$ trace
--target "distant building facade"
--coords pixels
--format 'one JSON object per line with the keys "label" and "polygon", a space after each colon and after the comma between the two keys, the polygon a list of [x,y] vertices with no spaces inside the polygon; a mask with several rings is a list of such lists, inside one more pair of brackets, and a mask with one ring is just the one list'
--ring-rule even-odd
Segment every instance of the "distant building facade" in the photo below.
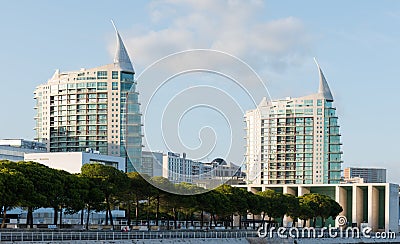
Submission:
{"label": "distant building facade", "polygon": [[142,151],[142,169],[140,173],[146,174],[147,175],[151,177],[159,176],[163,176],[162,175],[163,153],[160,152]]}
{"label": "distant building facade", "polygon": [[198,168],[198,173],[201,174],[201,170],[200,163],[187,158],[185,152],[181,155],[177,153],[169,152],[163,155],[163,171],[162,176],[166,178],[173,183],[178,183],[182,182],[193,183],[193,179],[192,168]]}
{"label": "distant building facade", "polygon": [[246,111],[245,117],[247,133],[246,140],[246,183],[251,184],[329,184],[340,183],[341,175],[342,153],[338,119],[333,97],[322,70],[318,65],[319,77],[319,88],[318,93],[302,97],[268,101],[265,97],[255,110]]}
{"label": "distant building facade", "polygon": [[181,155],[177,153],[169,152],[163,155],[163,172],[162,176],[166,178],[173,183],[178,183],[185,182],[197,185],[206,188],[212,188],[233,179],[243,177],[244,173],[241,172],[241,167],[231,163],[226,163],[224,159],[218,158],[209,163],[204,163],[187,158],[185,152]]}
{"label": "distant building facade", "polygon": [[54,152],[50,153],[29,153],[25,154],[24,159],[26,161],[31,161],[39,163],[47,166],[51,168],[57,169],[64,170],[70,173],[81,173],[81,167],[86,164],[97,163],[105,165],[114,167],[122,171],[125,171],[125,158],[116,156],[102,155],[97,153],[77,152]]}
{"label": "distant building facade", "polygon": [[142,138],[141,129],[141,115],[139,110],[138,95],[134,78],[135,72],[123,42],[116,29],[117,47],[113,63],[99,67],[87,69],[83,68],[77,71],[63,72],[57,70],[47,83],[37,86],[34,92],[36,119],[36,140],[46,143],[49,152],[83,152],[88,148],[98,151],[102,154],[125,157],[129,156],[126,171],[140,171],[141,163]]}
{"label": "distant building facade", "polygon": [[226,162],[223,158],[216,158],[211,162],[207,163],[203,163],[200,165],[202,168],[203,174],[198,175],[194,173],[193,183],[201,187],[208,189],[212,189],[222,184],[237,185],[241,184],[245,184],[244,177],[245,179],[245,173],[241,171],[241,167],[230,162]]}
{"label": "distant building facade", "polygon": [[382,168],[369,168],[353,167],[349,167],[344,169],[344,179],[345,181],[353,178],[362,178],[364,183],[386,183],[386,169]]}
{"label": "distant building facade", "polygon": [[47,148],[45,143],[43,143],[21,139],[0,139],[0,160],[21,161],[25,160],[24,159],[24,154],[27,153],[33,153],[46,152]]}

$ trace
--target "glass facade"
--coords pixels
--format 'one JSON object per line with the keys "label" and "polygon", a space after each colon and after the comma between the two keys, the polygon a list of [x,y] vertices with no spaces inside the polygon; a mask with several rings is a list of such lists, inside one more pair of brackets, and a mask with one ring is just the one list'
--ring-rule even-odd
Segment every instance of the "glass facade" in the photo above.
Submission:
{"label": "glass facade", "polygon": [[[247,131],[247,174],[256,177],[248,179],[248,183],[271,184],[301,184],[324,183],[339,183],[341,175],[341,146],[338,119],[336,115],[336,111],[331,102],[317,96],[309,96],[305,99],[299,98],[273,101],[256,109],[246,113]],[[258,163],[260,167],[255,167]],[[256,170],[260,172],[250,172]],[[300,108],[294,110],[291,108]]]}
{"label": "glass facade", "polygon": [[123,121],[121,128],[121,136],[124,136],[121,140],[121,145],[124,145],[120,148],[127,154],[127,170],[128,172],[132,171],[143,172],[142,169],[141,154],[142,150],[141,117],[140,109],[138,99],[138,94],[136,91],[136,84],[132,73],[121,72],[121,121]]}

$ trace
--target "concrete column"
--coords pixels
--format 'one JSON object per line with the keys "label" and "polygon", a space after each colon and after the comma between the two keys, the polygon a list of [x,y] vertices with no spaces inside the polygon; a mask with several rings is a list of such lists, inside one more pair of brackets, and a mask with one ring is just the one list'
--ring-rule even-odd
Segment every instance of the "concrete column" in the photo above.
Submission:
{"label": "concrete column", "polygon": [[397,232],[399,228],[398,224],[399,208],[399,185],[395,184],[386,183],[385,186],[385,231],[392,231]]}
{"label": "concrete column", "polygon": [[355,185],[353,185],[352,191],[353,189],[352,195],[353,200],[352,209],[352,223],[357,223],[357,224],[359,227],[363,220],[363,210],[364,212],[363,205],[363,190],[359,187]]}
{"label": "concrete column", "polygon": [[253,193],[254,194],[256,194],[258,191],[256,188],[252,187],[249,186],[247,190]]}
{"label": "concrete column", "polygon": [[379,205],[379,192],[377,188],[371,185],[368,185],[368,226],[372,228],[372,231],[377,231],[378,229],[378,225]]}
{"label": "concrete column", "polygon": [[302,195],[310,193],[310,189],[307,187],[302,186],[298,186],[298,196],[302,196]]}
{"label": "concrete column", "polygon": [[[302,195],[310,193],[310,189],[309,187],[299,186],[298,187],[298,196],[302,196]],[[305,226],[300,226],[303,225],[303,221],[299,219],[298,222],[299,223],[301,223],[301,225],[298,226],[304,227]],[[310,221],[307,221],[306,224],[307,227],[311,226],[310,225]]]}
{"label": "concrete column", "polygon": [[[347,219],[349,219],[349,216],[345,215],[347,214],[347,192],[346,188],[345,188],[341,186],[336,186],[335,193],[335,201],[339,203],[342,206],[343,210],[339,215],[346,216]],[[339,227],[336,222],[335,221],[335,226],[338,227]]]}
{"label": "concrete column", "polygon": [[[283,186],[283,194],[290,194],[295,196],[296,192],[293,188],[287,186]],[[283,219],[283,226],[288,227],[289,222],[290,223],[293,223],[293,219],[286,215],[285,215]]]}

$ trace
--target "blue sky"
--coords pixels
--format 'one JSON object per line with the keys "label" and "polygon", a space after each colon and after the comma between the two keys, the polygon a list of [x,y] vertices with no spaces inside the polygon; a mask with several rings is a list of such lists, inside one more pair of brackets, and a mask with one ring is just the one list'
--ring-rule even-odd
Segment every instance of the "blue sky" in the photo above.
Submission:
{"label": "blue sky", "polygon": [[397,125],[400,118],[398,93],[400,89],[399,79],[400,35],[400,2],[395,0],[371,1],[248,1],[170,1],[8,1],[2,3],[0,23],[2,33],[0,41],[0,62],[1,72],[0,107],[1,115],[0,138],[34,138],[33,89],[38,85],[47,81],[58,67],[63,71],[94,67],[112,62],[115,40],[110,19],[114,19],[124,40],[138,75],[151,63],[168,54],[192,48],[212,48],[233,54],[248,63],[261,77],[273,98],[302,96],[318,91],[318,74],[312,58],[317,57],[334,94],[341,127],[345,166],[374,166],[388,168],[390,181],[399,182],[400,169],[397,165],[400,161],[397,156],[400,134]]}

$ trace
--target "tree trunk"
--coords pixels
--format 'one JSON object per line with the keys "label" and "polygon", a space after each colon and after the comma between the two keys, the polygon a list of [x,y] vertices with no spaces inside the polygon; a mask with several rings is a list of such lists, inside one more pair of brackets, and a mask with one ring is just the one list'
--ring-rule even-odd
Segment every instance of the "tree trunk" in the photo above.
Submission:
{"label": "tree trunk", "polygon": [[138,195],[136,195],[136,199],[135,214],[136,224],[134,225],[138,226],[139,210],[139,200]]}
{"label": "tree trunk", "polygon": [[33,207],[28,207],[27,220],[27,226],[28,224],[31,229],[33,228]]}
{"label": "tree trunk", "polygon": [[84,209],[82,209],[81,212],[81,224],[83,227],[84,215]]}
{"label": "tree trunk", "polygon": [[175,208],[173,208],[173,212],[174,224],[174,228],[176,231],[177,227],[177,215],[176,217],[177,214]]}
{"label": "tree trunk", "polygon": [[243,215],[239,214],[239,229],[242,229],[242,216]]}
{"label": "tree trunk", "polygon": [[148,199],[148,205],[146,213],[147,213],[147,226],[148,230],[150,230],[150,226],[149,215],[150,201],[150,196]]}
{"label": "tree trunk", "polygon": [[60,230],[62,227],[62,217],[63,213],[63,209],[61,206],[60,213]]}
{"label": "tree trunk", "polygon": [[110,223],[111,226],[114,227],[113,218],[111,210],[111,206],[109,204],[108,211],[109,211]]}
{"label": "tree trunk", "polygon": [[313,226],[315,229],[316,225],[316,218],[313,218]]}
{"label": "tree trunk", "polygon": [[86,226],[86,230],[88,230],[88,228],[90,217],[90,213],[91,209],[90,208],[90,204],[87,208],[87,215]]}
{"label": "tree trunk", "polygon": [[160,201],[160,197],[161,196],[157,195],[156,204],[156,226],[159,226],[159,213]]}
{"label": "tree trunk", "polygon": [[106,212],[105,221],[105,225],[108,225],[108,216],[109,212],[108,211],[108,207],[106,207]]}
{"label": "tree trunk", "polygon": [[254,231],[256,227],[255,226],[255,215],[256,214],[252,213],[252,221],[253,225],[253,229]]}
{"label": "tree trunk", "polygon": [[270,226],[272,221],[272,217],[270,215],[269,218],[268,223],[269,221],[267,228],[267,230],[269,230],[271,226]]}
{"label": "tree trunk", "polygon": [[128,218],[127,219],[128,223],[127,223],[130,229],[131,225],[131,205],[129,201],[128,201],[127,216]]}
{"label": "tree trunk", "polygon": [[[261,226],[264,227],[265,225],[265,220],[264,222],[265,217],[265,213],[263,212],[261,223]],[[254,219],[254,216],[253,217]]]}
{"label": "tree trunk", "polygon": [[167,230],[170,230],[169,221],[170,223],[170,216],[171,215],[167,214]]}
{"label": "tree trunk", "polygon": [[53,224],[56,225],[57,225],[58,219],[58,206],[53,208],[54,209]]}
{"label": "tree trunk", "polygon": [[27,221],[26,219],[27,228],[30,228],[30,226],[29,226],[31,221],[30,220],[30,216],[31,218],[30,213],[30,209],[32,208],[28,207],[27,210]]}
{"label": "tree trunk", "polygon": [[6,224],[6,220],[7,210],[7,206],[4,206],[3,214],[2,225],[1,223],[1,228],[5,228]]}
{"label": "tree trunk", "polygon": [[203,229],[204,219],[204,212],[205,211],[201,210],[201,229]]}
{"label": "tree trunk", "polygon": [[217,226],[216,219],[215,215],[213,215],[214,223],[214,228]]}

